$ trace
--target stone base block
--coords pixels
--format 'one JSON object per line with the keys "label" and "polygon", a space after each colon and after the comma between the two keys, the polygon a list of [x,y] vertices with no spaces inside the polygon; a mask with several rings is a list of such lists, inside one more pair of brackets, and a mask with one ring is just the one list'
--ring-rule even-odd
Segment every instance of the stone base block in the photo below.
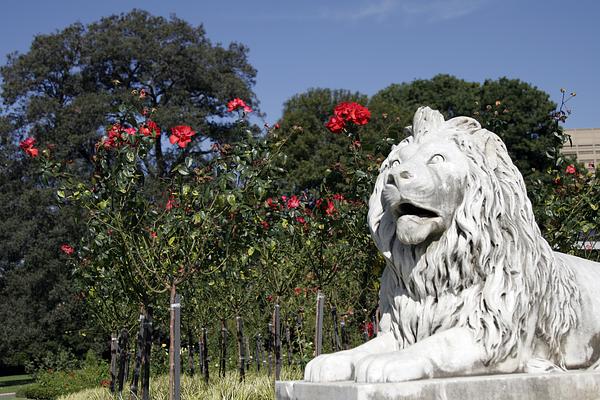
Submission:
{"label": "stone base block", "polygon": [[350,382],[322,383],[312,383],[300,381],[278,381],[275,386],[276,400],[501,400],[600,400],[600,372],[593,371],[570,371],[562,373],[534,374],[509,374],[422,380],[399,383],[361,384]]}

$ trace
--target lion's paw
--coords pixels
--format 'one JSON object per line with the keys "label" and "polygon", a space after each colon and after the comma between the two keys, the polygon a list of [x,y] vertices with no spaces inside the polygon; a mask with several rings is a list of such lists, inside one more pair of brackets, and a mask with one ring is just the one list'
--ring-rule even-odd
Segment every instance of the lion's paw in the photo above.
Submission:
{"label": "lion's paw", "polygon": [[361,383],[370,383],[399,382],[426,378],[432,376],[431,364],[422,358],[416,358],[408,356],[402,352],[395,352],[368,356],[358,362],[355,371],[355,381]]}
{"label": "lion's paw", "polygon": [[328,382],[349,380],[353,379],[354,363],[352,353],[343,351],[335,353],[320,355],[308,363],[305,369],[304,376],[304,381],[317,382]]}

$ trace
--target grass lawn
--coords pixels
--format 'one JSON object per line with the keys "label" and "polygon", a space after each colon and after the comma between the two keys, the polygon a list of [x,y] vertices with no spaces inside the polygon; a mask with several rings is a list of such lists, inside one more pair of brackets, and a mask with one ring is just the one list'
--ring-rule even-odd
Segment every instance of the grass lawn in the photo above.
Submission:
{"label": "grass lawn", "polygon": [[[6,393],[13,393],[26,386],[33,381],[32,377],[29,375],[14,375],[10,376],[4,376],[0,377],[0,395]],[[14,399],[14,396],[0,396],[0,400]]]}

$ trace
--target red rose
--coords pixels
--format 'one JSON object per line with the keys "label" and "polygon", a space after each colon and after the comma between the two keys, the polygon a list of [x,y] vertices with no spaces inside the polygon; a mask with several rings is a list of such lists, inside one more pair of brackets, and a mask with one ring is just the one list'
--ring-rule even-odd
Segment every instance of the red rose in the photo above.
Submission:
{"label": "red rose", "polygon": [[296,216],[296,221],[301,224],[306,224],[306,219],[305,221],[304,217],[298,216],[297,218]]}
{"label": "red rose", "polygon": [[25,153],[31,157],[34,158],[38,156],[39,154],[39,150],[35,148],[32,147],[28,147],[30,148],[25,149]]}
{"label": "red rose", "polygon": [[278,204],[272,198],[268,198],[266,201],[267,208],[268,207],[275,209],[278,208]]}
{"label": "red rose", "polygon": [[327,215],[331,215],[336,211],[335,206],[332,200],[327,200],[327,208],[326,206],[325,212]]}
{"label": "red rose", "polygon": [[576,173],[576,169],[572,163],[571,165],[567,166],[566,170],[564,171],[568,174],[574,174]]}
{"label": "red rose", "polygon": [[158,238],[157,237],[157,233],[153,231],[150,231],[150,237],[154,239]]}
{"label": "red rose", "polygon": [[22,141],[21,141],[19,145],[21,149],[26,149],[24,148],[32,147],[35,143],[36,142],[35,138],[31,137],[30,137],[26,139]]}
{"label": "red rose", "polygon": [[334,200],[338,201],[342,201],[344,200],[344,196],[341,194],[334,194],[333,197]]}
{"label": "red rose", "polygon": [[130,135],[135,135],[137,131],[135,128],[131,127],[130,128],[126,128],[125,127],[124,132]]}
{"label": "red rose", "polygon": [[292,209],[297,208],[300,204],[300,202],[296,195],[293,195],[287,202],[286,204],[288,209]]}
{"label": "red rose", "polygon": [[152,120],[148,120],[145,125],[142,125],[139,130],[141,134],[148,137],[149,136],[158,136],[160,133],[160,129],[157,124],[153,121]]}
{"label": "red rose", "polygon": [[302,288],[298,287],[297,286],[294,290],[295,295],[299,295],[302,294],[303,291]]}
{"label": "red rose", "polygon": [[343,131],[345,127],[345,121],[342,119],[338,117],[332,116],[325,126],[333,133],[339,133]]}
{"label": "red rose", "polygon": [[367,333],[368,337],[371,338],[374,336],[374,326],[372,322],[369,322],[363,325],[363,332]]}
{"label": "red rose", "polygon": [[177,204],[175,200],[174,196],[169,196],[169,198],[165,206],[165,210],[169,211],[170,210],[175,207],[177,207]]}
{"label": "red rose", "polygon": [[182,148],[186,147],[189,142],[191,141],[191,137],[197,133],[189,126],[185,125],[180,125],[171,129],[172,133],[169,139],[171,144],[178,144]]}
{"label": "red rose", "polygon": [[122,139],[123,128],[120,124],[116,124],[111,126],[107,133],[107,137],[102,141],[102,145],[107,149],[114,148],[118,146],[118,141]]}
{"label": "red rose", "polygon": [[33,147],[36,141],[33,137],[30,137],[20,142],[19,147],[29,156],[33,158],[37,157],[39,153],[39,150]]}
{"label": "red rose", "polygon": [[355,102],[341,102],[334,109],[334,115],[326,125],[329,130],[334,133],[341,132],[346,122],[351,122],[357,125],[365,125],[369,122],[371,115],[370,111],[365,107]]}
{"label": "red rose", "polygon": [[280,129],[280,124],[278,123],[277,122],[274,126],[274,128],[275,130]]}
{"label": "red rose", "polygon": [[263,219],[260,223],[263,228],[263,229],[268,230],[270,226],[268,222],[264,220]]}
{"label": "red rose", "polygon": [[266,299],[268,302],[273,302],[274,298],[273,295],[268,295],[267,294]]}
{"label": "red rose", "polygon": [[239,98],[236,98],[228,102],[227,106],[228,110],[228,112],[232,112],[238,108],[242,108],[245,113],[250,113],[253,111],[243,100]]}
{"label": "red rose", "polygon": [[60,246],[60,250],[65,254],[69,256],[73,254],[74,252],[74,248],[71,246],[67,244],[63,244]]}

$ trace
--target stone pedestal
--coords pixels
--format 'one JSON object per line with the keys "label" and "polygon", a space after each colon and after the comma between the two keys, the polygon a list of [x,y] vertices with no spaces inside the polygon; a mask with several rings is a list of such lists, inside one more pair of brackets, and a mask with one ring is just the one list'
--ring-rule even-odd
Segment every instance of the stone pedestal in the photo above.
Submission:
{"label": "stone pedestal", "polygon": [[399,383],[361,384],[350,382],[322,383],[312,383],[300,381],[277,381],[275,387],[277,400],[472,400],[600,400],[600,372],[580,371],[570,371],[562,373],[534,374],[509,374],[422,380]]}

